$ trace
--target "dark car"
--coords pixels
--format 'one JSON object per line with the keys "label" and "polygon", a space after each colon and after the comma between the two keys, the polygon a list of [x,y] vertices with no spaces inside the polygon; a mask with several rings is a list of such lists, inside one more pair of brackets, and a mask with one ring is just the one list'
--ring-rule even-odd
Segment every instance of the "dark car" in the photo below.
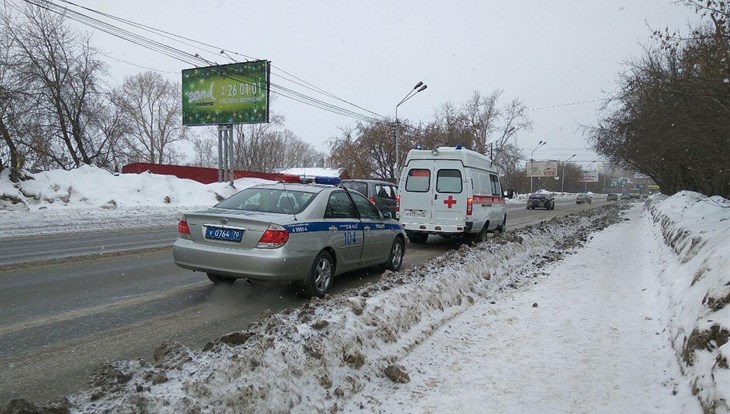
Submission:
{"label": "dark car", "polygon": [[391,217],[396,218],[396,205],[397,185],[383,181],[364,179],[349,179],[342,180],[340,186],[357,191],[364,195],[382,212],[390,211]]}
{"label": "dark car", "polygon": [[576,198],[576,204],[584,204],[584,203],[588,204],[592,204],[592,199],[590,195],[586,193],[580,193]]}
{"label": "dark car", "polygon": [[614,193],[608,193],[607,196],[606,200],[609,201],[618,201],[618,194]]}
{"label": "dark car", "polygon": [[623,200],[628,200],[630,199],[630,195],[627,193],[623,193],[620,195],[620,199]]}
{"label": "dark car", "polygon": [[555,206],[554,194],[550,193],[534,193],[529,195],[527,201],[527,209],[543,208],[549,210],[553,210]]}

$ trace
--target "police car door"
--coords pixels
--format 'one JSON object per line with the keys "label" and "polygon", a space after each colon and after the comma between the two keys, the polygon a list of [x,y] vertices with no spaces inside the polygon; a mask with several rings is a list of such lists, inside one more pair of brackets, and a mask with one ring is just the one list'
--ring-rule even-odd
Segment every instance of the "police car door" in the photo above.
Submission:
{"label": "police car door", "polygon": [[354,268],[359,264],[363,246],[363,228],[358,216],[356,209],[349,195],[343,190],[339,191],[335,191],[330,194],[324,217],[327,228],[327,233],[336,251],[338,271]]}
{"label": "police car door", "polygon": [[379,264],[388,259],[393,238],[393,230],[386,224],[377,208],[365,197],[357,193],[351,192],[350,194],[358,210],[363,227],[364,242],[361,257],[361,264]]}
{"label": "police car door", "polygon": [[436,164],[436,168],[434,184],[432,215],[432,223],[448,226],[464,226],[466,218],[467,200],[467,189],[464,180],[464,169],[460,161],[446,160],[439,160]]}

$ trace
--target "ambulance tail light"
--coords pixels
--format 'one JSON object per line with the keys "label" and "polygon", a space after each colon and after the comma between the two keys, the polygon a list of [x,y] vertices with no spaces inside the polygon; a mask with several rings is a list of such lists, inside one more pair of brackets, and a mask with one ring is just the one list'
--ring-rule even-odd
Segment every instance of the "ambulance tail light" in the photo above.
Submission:
{"label": "ambulance tail light", "polygon": [[473,211],[473,198],[468,196],[467,201],[466,214],[467,216],[472,215]]}
{"label": "ambulance tail light", "polygon": [[400,194],[397,194],[396,197],[396,213],[399,213],[400,211]]}

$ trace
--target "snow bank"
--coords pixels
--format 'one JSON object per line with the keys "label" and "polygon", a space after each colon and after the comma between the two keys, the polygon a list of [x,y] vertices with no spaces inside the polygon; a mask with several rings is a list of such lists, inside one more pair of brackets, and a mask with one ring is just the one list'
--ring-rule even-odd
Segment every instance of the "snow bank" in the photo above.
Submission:
{"label": "snow bank", "polygon": [[176,223],[182,209],[187,210],[208,207],[244,188],[257,184],[271,181],[254,178],[245,178],[234,181],[235,189],[227,183],[204,184],[172,176],[147,173],[141,174],[114,174],[94,166],[82,166],[69,171],[54,170],[32,174],[26,172],[22,181],[15,183],[10,182],[8,169],[0,173],[0,238],[64,232],[91,231],[114,228],[128,228],[148,226],[159,226],[163,223]]}
{"label": "snow bank", "polygon": [[730,276],[730,243],[728,239],[728,229],[730,225],[730,202],[722,197],[709,197],[693,192],[681,192],[663,201],[655,198],[648,203],[648,208],[665,243],[676,255],[676,259],[665,264],[662,280],[668,307],[666,325],[670,330],[674,348],[684,373],[692,381],[693,391],[699,398],[706,412],[730,413],[730,371],[727,366],[730,355]]}

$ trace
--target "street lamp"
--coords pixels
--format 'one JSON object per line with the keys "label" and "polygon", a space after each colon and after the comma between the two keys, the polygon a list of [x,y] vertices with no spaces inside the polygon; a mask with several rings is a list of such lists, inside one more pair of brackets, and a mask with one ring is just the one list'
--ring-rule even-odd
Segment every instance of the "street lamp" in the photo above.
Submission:
{"label": "street lamp", "polygon": [[[589,167],[595,163],[596,162],[595,160],[586,165],[585,170],[587,171]],[[587,181],[584,181],[584,192],[587,192]]]}
{"label": "street lamp", "polygon": [[565,192],[564,191],[564,187],[565,171],[565,163],[576,156],[576,154],[573,154],[572,156],[565,160],[563,162],[562,180],[561,185],[561,193]]}
{"label": "street lamp", "polygon": [[[546,145],[547,142],[545,141],[540,140],[536,147],[533,149],[530,155],[530,164],[531,170],[533,167],[533,161],[534,163],[533,155],[536,150],[542,146]],[[530,193],[534,192],[533,191],[533,178],[532,173],[531,171],[530,182],[531,186],[530,189]]]}
{"label": "street lamp", "polygon": [[396,151],[396,160],[395,175],[396,181],[399,180],[400,157],[399,152],[399,135],[398,137],[399,130],[398,111],[398,107],[414,96],[418,93],[426,89],[428,87],[420,80],[408,93],[395,107],[395,128],[394,135]]}

